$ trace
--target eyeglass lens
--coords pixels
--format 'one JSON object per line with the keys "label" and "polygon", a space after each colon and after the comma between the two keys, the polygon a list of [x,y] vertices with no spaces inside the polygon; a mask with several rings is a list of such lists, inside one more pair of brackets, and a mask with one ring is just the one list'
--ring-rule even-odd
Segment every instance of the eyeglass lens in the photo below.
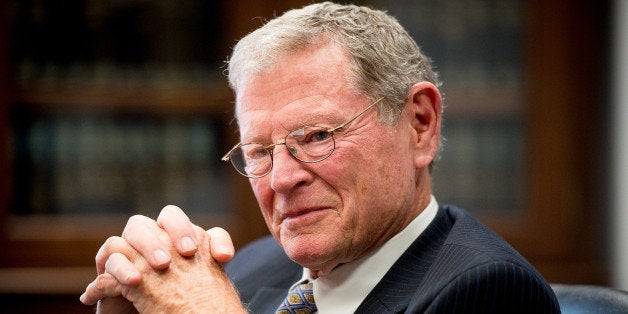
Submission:
{"label": "eyeglass lens", "polygon": [[306,126],[306,127],[296,130],[288,134],[283,143],[269,145],[265,145],[254,143],[242,145],[234,149],[230,157],[232,163],[238,172],[248,177],[254,178],[261,177],[270,172],[273,163],[272,152],[274,146],[281,145],[285,145],[292,156],[298,160],[303,162],[310,163],[319,162],[330,156],[334,149],[335,145],[333,133],[324,127],[313,126]]}

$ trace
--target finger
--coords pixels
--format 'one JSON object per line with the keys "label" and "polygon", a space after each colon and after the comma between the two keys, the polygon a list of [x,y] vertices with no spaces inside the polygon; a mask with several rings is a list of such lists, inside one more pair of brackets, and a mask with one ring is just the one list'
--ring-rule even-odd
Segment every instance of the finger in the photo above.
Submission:
{"label": "finger", "polygon": [[198,250],[198,243],[194,231],[193,225],[188,217],[178,206],[168,205],[162,209],[157,219],[157,224],[167,232],[177,252],[183,256],[192,256]]}
{"label": "finger", "polygon": [[235,251],[232,240],[228,232],[222,228],[218,227],[214,227],[206,231],[210,239],[210,248],[212,257],[217,261],[221,263],[225,263],[230,261],[233,257]]}
{"label": "finger", "polygon": [[130,286],[134,286],[138,285],[142,281],[142,277],[141,273],[137,271],[133,263],[124,255],[120,253],[112,253],[105,264],[106,272],[112,275],[120,284]]}
{"label": "finger", "polygon": [[108,238],[105,242],[100,248],[95,257],[97,272],[99,275],[105,273],[105,265],[111,254],[116,253],[120,253],[125,255],[129,259],[135,259],[138,253],[134,250],[126,240],[120,237],[115,236]]}
{"label": "finger", "polygon": [[80,301],[86,305],[93,305],[97,303],[101,299],[108,297],[116,297],[121,295],[118,281],[110,274],[106,273],[100,275],[93,281],[87,286],[85,291],[80,297]]}
{"label": "finger", "polygon": [[167,268],[171,260],[171,256],[168,252],[170,247],[169,243],[164,243],[162,240],[164,231],[159,227],[155,221],[147,217],[139,215],[135,215],[129,219],[123,233],[123,238],[137,251],[143,256],[151,267],[156,270]]}

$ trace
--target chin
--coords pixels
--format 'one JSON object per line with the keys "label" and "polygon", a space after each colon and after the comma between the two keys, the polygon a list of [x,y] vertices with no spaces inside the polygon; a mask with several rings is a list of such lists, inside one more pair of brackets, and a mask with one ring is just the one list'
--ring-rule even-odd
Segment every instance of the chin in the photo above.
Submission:
{"label": "chin", "polygon": [[324,264],[328,263],[334,255],[336,247],[327,245],[322,241],[318,235],[308,235],[304,236],[299,236],[292,238],[286,240],[282,239],[281,244],[288,257],[295,261],[297,263],[307,268],[317,268]]}

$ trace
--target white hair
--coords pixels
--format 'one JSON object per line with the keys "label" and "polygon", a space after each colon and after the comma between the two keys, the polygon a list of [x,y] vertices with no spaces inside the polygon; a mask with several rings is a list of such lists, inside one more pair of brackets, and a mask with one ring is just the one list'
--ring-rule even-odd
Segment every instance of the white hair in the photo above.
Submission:
{"label": "white hair", "polygon": [[395,18],[382,11],[353,5],[340,5],[329,2],[323,2],[288,11],[249,34],[238,42],[228,63],[229,83],[236,93],[246,77],[259,74],[267,70],[292,53],[331,40],[340,45],[347,53],[350,59],[350,82],[358,91],[373,100],[383,98],[379,105],[380,122],[393,123],[399,120],[404,103],[409,94],[410,87],[417,82],[428,81],[439,87],[438,75],[432,69],[430,60],[421,51],[416,43]]}

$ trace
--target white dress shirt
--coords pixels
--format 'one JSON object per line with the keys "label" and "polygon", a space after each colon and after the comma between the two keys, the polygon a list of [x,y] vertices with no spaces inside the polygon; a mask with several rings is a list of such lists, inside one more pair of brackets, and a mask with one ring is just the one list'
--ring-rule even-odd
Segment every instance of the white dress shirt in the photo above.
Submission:
{"label": "white dress shirt", "polygon": [[319,313],[354,313],[366,297],[398,259],[427,227],[435,217],[439,206],[432,195],[430,203],[409,225],[379,248],[359,259],[337,267],[326,276],[313,279],[308,269],[304,269],[303,276],[299,283],[307,279],[313,283],[313,289],[314,297]]}

